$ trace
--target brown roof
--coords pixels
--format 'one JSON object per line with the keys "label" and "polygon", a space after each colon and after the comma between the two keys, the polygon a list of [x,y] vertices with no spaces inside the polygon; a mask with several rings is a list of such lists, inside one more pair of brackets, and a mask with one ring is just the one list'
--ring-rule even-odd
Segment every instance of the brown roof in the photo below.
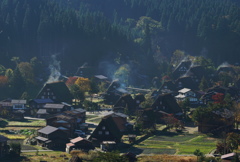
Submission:
{"label": "brown roof", "polygon": [[81,137],[76,137],[78,138],[75,138],[69,141],[72,143],[73,143],[73,144],[83,140],[85,139]]}
{"label": "brown roof", "polygon": [[72,143],[68,143],[65,145],[70,146],[74,146],[76,145]]}

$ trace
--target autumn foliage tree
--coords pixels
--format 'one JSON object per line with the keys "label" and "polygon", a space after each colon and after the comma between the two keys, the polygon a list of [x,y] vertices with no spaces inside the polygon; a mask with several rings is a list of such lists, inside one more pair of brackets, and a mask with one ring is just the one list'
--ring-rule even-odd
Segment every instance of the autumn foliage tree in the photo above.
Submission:
{"label": "autumn foliage tree", "polygon": [[218,93],[214,95],[213,94],[212,98],[214,101],[214,103],[223,103],[224,101],[224,94],[222,93]]}
{"label": "autumn foliage tree", "polygon": [[79,77],[75,82],[75,83],[79,88],[81,91],[86,92],[90,91],[91,89],[90,80],[87,78]]}
{"label": "autumn foliage tree", "polygon": [[73,85],[74,83],[75,85],[76,79],[77,81],[78,77],[68,77],[68,81],[67,79],[66,84],[68,87]]}
{"label": "autumn foliage tree", "polygon": [[8,77],[4,76],[0,76],[0,87],[3,87],[7,85],[8,83]]}

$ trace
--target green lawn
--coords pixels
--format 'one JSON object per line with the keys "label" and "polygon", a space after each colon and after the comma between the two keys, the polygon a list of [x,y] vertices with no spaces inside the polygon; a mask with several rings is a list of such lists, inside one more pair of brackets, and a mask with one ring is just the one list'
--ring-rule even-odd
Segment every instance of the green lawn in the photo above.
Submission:
{"label": "green lawn", "polygon": [[88,120],[86,121],[88,122],[98,123],[97,124],[101,121],[102,118],[100,116],[99,118],[95,118]]}
{"label": "green lawn", "polygon": [[95,115],[86,115],[86,120],[89,120],[93,118],[97,118],[99,116]]}
{"label": "green lawn", "polygon": [[168,133],[168,137],[167,134],[161,135],[157,135],[150,137],[144,141],[140,143],[133,146],[133,150],[135,150],[139,149],[143,151],[138,151],[139,153],[148,154],[148,153],[159,154],[193,154],[193,152],[197,149],[198,149],[205,154],[209,153],[211,150],[215,149],[217,141],[217,139],[211,138],[206,135],[188,134],[184,134]]}

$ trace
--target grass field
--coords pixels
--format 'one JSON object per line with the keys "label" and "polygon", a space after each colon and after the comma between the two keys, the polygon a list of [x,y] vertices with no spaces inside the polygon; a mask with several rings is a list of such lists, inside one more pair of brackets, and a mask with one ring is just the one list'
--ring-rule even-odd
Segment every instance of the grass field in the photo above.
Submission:
{"label": "grass field", "polygon": [[97,115],[86,115],[86,120],[91,120],[93,118],[97,118],[99,116]]}
{"label": "grass field", "polygon": [[197,149],[198,149],[205,154],[207,154],[214,149],[215,149],[216,145],[217,139],[211,138],[206,135],[192,134],[183,134],[169,133],[165,134],[161,135],[157,135],[150,137],[142,142],[138,144],[133,145],[133,147],[127,151],[132,151],[139,154],[166,154],[187,155],[191,155]]}
{"label": "grass field", "polygon": [[44,120],[33,120],[25,119],[22,121],[8,121],[8,125],[6,126],[20,126],[22,127],[27,126],[31,126],[35,127],[35,126],[37,127],[46,126],[46,121]]}

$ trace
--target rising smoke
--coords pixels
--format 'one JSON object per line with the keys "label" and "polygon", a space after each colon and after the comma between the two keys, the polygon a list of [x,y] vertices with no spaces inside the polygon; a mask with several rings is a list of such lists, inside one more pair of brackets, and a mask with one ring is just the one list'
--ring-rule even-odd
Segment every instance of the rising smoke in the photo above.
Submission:
{"label": "rising smoke", "polygon": [[56,59],[57,55],[52,55],[51,58],[52,59],[50,63],[48,69],[49,67],[50,73],[50,75],[47,81],[47,83],[58,81],[59,81],[59,79],[61,75],[60,71],[61,69],[60,64],[61,62]]}

